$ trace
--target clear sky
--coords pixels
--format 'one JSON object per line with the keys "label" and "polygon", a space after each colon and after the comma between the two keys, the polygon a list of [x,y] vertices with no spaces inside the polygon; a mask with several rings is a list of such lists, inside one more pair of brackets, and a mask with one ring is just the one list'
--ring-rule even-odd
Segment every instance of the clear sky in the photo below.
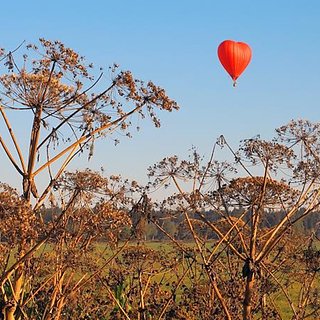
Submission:
{"label": "clear sky", "polygon": [[[209,154],[214,141],[222,133],[236,149],[240,140],[259,134],[266,139],[272,137],[274,129],[293,119],[302,118],[319,122],[320,110],[320,17],[320,0],[275,0],[263,1],[243,0],[215,1],[163,0],[159,1],[145,0],[100,1],[66,0],[46,1],[32,0],[26,1],[4,1],[1,5],[1,29],[0,46],[11,50],[24,40],[34,42],[40,37],[60,40],[85,56],[88,60],[105,67],[115,62],[125,69],[130,69],[136,77],[146,80],[150,79],[166,89],[167,93],[181,105],[181,111],[170,114],[161,113],[162,127],[158,130],[146,121],[141,123],[142,130],[131,139],[122,138],[120,144],[115,148],[111,140],[105,140],[96,147],[96,156],[88,165],[85,161],[74,163],[73,168],[91,166],[95,168],[105,167],[108,173],[119,173],[142,182],[146,180],[146,168],[166,156],[174,154],[185,156],[192,145],[197,146],[201,154]],[[239,80],[236,88],[232,88],[232,81],[220,65],[217,56],[217,46],[225,39],[248,42],[253,50],[252,62]],[[14,184],[8,162],[2,161],[0,180]]]}

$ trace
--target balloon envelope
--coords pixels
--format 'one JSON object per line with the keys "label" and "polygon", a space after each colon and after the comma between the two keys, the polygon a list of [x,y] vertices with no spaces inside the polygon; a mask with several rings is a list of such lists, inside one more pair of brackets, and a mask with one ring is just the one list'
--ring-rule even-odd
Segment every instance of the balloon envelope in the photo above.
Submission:
{"label": "balloon envelope", "polygon": [[225,40],[219,45],[218,50],[218,56],[220,61],[224,68],[229,74],[235,83],[237,79],[242,73],[246,68],[250,61],[252,56],[252,51],[248,44],[242,42],[238,42],[231,40]]}

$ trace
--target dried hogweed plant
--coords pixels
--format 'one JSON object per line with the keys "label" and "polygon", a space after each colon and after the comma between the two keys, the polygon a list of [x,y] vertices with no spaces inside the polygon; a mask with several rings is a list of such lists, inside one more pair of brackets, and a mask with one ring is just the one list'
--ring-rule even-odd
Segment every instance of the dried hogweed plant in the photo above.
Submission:
{"label": "dried hogweed plant", "polygon": [[[12,208],[15,214],[10,220],[25,221],[23,228],[14,241],[15,251],[14,262],[6,263],[1,276],[1,300],[3,318],[11,320],[28,316],[26,307],[40,289],[33,288],[28,269],[36,251],[49,241],[51,246],[59,245],[62,249],[75,234],[80,235],[82,246],[89,246],[91,237],[95,237],[108,229],[110,238],[114,237],[112,229],[116,230],[129,223],[123,208],[118,208],[114,203],[121,201],[121,191],[109,201],[90,199],[90,190],[81,190],[81,178],[96,190],[100,179],[88,172],[75,174],[73,182],[70,175],[68,182],[73,184],[74,189],[70,191],[71,197],[53,195],[67,190],[67,179],[64,183],[61,179],[69,163],[80,153],[87,152],[89,158],[93,155],[96,138],[108,136],[117,131],[121,131],[130,136],[134,116],[142,118],[149,117],[157,128],[161,125],[157,114],[158,110],[172,111],[178,109],[177,103],[169,98],[164,90],[150,81],[146,83],[133,77],[130,71],[120,71],[116,64],[109,68],[110,83],[99,92],[94,91],[98,88],[103,88],[104,71],[95,72],[92,64],[87,64],[83,57],[59,41],[40,39],[38,44],[22,45],[16,50],[8,52],[1,50],[4,72],[0,77],[0,110],[3,122],[0,133],[0,143],[5,154],[21,179],[22,193],[22,200],[18,198]],[[57,301],[57,291],[63,291],[61,281],[66,278],[63,268],[64,262],[59,258],[55,270],[54,277],[61,277],[55,283],[49,306],[43,319],[53,318],[52,311]],[[59,207],[58,218],[46,224],[43,218],[42,206],[48,202]],[[24,132],[23,142],[14,125],[18,118],[22,119],[26,128],[31,127],[29,138]],[[11,230],[4,229],[0,236],[8,242],[17,226]],[[54,318],[59,319],[65,302],[59,300],[60,305]],[[41,191],[37,179],[41,176],[47,183]],[[106,219],[105,225],[100,227],[96,220]],[[101,186],[105,195],[113,191]],[[94,219],[90,220],[88,214],[93,213]],[[78,206],[81,197],[83,206]],[[2,214],[7,215],[9,211],[4,210]],[[60,240],[63,233],[65,240]],[[15,118],[11,124],[12,114]],[[55,202],[55,196],[60,202]]]}
{"label": "dried hogweed plant", "polygon": [[[305,319],[310,315],[314,316],[319,314],[319,301],[316,288],[319,274],[318,268],[305,268],[305,263],[310,264],[317,254],[314,245],[312,250],[305,252],[309,235],[300,235],[301,244],[298,240],[297,227],[302,220],[319,209],[319,151],[318,124],[313,124],[307,121],[293,121],[277,130],[278,136],[272,141],[265,141],[258,137],[243,141],[238,151],[233,151],[224,138],[220,137],[207,163],[193,150],[190,160],[180,160],[175,156],[164,159],[149,169],[150,174],[156,186],[172,184],[178,192],[164,201],[160,207],[164,215],[171,216],[184,226],[185,234],[193,239],[196,252],[195,259],[198,269],[205,271],[201,284],[205,283],[212,292],[211,299],[205,299],[210,307],[202,317],[208,319],[251,319],[255,318],[270,319],[283,319],[283,311],[278,305],[277,296],[283,298],[292,319]],[[222,163],[215,160],[215,155],[218,146],[225,147],[230,150],[235,159],[234,163]],[[190,309],[193,300],[188,300],[189,309],[185,304],[182,314],[187,318],[195,318],[199,311]],[[300,297],[297,302],[290,293],[291,286],[300,287]],[[168,237],[177,247],[181,246],[178,232],[175,237],[167,233]],[[298,277],[294,268],[295,262],[300,254],[299,267],[301,271]],[[195,280],[187,289],[187,293],[201,282]],[[200,304],[199,296],[193,298],[194,304]]]}

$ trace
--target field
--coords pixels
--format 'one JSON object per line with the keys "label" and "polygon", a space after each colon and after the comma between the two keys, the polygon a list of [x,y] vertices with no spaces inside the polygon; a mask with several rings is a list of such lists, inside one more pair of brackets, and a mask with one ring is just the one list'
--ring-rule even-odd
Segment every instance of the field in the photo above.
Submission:
{"label": "field", "polygon": [[[187,275],[180,284],[175,293],[175,303],[179,303],[183,304],[184,292],[187,288],[207,282],[206,275],[200,262],[198,266],[193,267],[189,257],[182,259],[180,258],[178,262],[173,269],[165,270],[161,267],[161,262],[157,261],[150,261],[148,266],[148,259],[146,254],[143,262],[136,261],[136,270],[132,269],[133,274],[127,274],[128,280],[131,276],[134,278],[133,273],[141,266],[143,270],[143,274],[148,274],[148,286],[152,287],[153,284],[160,284],[163,292],[169,293],[179,280],[179,275],[183,274],[189,267],[190,269]],[[281,319],[293,319],[294,313],[289,305],[298,306],[301,293],[302,285],[298,280],[290,281],[289,276],[278,275],[282,286],[286,286],[287,295],[281,290],[271,293],[267,300],[270,300],[278,312]],[[146,252],[150,249],[159,254],[172,261],[177,260],[177,255],[176,246],[168,241],[147,241],[143,242],[132,242],[127,246],[125,250],[137,252],[141,251]],[[104,242],[96,245],[95,250],[99,256],[101,254],[107,258],[113,255],[115,251],[106,248]],[[180,244],[183,248],[188,249],[192,252],[194,247],[194,243],[181,241]],[[123,259],[119,258],[118,262],[110,264],[112,268],[123,268]],[[312,285],[311,289],[319,288],[320,284],[320,277],[318,275]],[[212,241],[205,244],[209,250],[213,247],[214,242]],[[261,311],[254,316],[254,319],[261,319]],[[307,319],[316,319],[314,315],[310,315]],[[197,301],[190,301],[190,308]],[[200,261],[199,253],[196,253],[196,259]],[[220,275],[218,277],[225,278],[226,274]],[[239,277],[241,280],[241,269],[239,269]],[[290,297],[290,302],[288,304],[288,297]],[[168,263],[168,259],[164,262]],[[210,303],[205,307],[209,307]],[[319,242],[317,246],[319,249]]]}

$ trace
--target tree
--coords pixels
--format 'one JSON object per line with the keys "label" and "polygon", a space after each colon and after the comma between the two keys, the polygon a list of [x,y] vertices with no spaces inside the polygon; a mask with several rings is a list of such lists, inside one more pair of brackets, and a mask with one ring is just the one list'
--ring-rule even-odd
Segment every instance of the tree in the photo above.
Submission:
{"label": "tree", "polygon": [[[157,110],[173,111],[178,109],[177,103],[169,98],[164,90],[150,81],[146,83],[133,77],[130,71],[119,71],[117,65],[110,66],[111,83],[99,92],[94,92],[95,88],[100,87],[104,74],[102,70],[95,76],[92,64],[86,64],[85,59],[59,41],[50,41],[40,38],[40,45],[26,45],[20,57],[15,56],[22,50],[22,46],[11,52],[2,51],[2,60],[7,71],[0,77],[1,95],[0,111],[4,122],[0,134],[0,144],[13,167],[21,177],[23,204],[16,198],[15,203],[15,216],[23,215],[34,228],[36,224],[42,224],[40,211],[47,198],[53,197],[53,190],[69,164],[80,153],[87,152],[89,158],[93,155],[95,140],[110,134],[119,129],[129,136],[133,115],[143,118],[149,116],[157,128],[161,125],[156,113]],[[17,258],[14,264],[3,272],[1,279],[2,297],[5,304],[3,308],[5,319],[13,320],[20,317],[25,296],[21,293],[25,290],[25,265],[29,258],[44,242],[35,236],[31,239],[22,236],[15,243],[18,248]],[[26,140],[22,142],[18,141],[14,128],[9,119],[8,112],[23,116],[26,124],[30,122],[30,138],[25,135]],[[36,179],[41,175],[46,176],[47,185],[40,191]],[[5,136],[5,127],[8,131],[8,140]],[[11,290],[4,290],[10,284]],[[28,145],[28,150],[24,152],[25,145]],[[1,230],[2,236],[6,236]]]}

